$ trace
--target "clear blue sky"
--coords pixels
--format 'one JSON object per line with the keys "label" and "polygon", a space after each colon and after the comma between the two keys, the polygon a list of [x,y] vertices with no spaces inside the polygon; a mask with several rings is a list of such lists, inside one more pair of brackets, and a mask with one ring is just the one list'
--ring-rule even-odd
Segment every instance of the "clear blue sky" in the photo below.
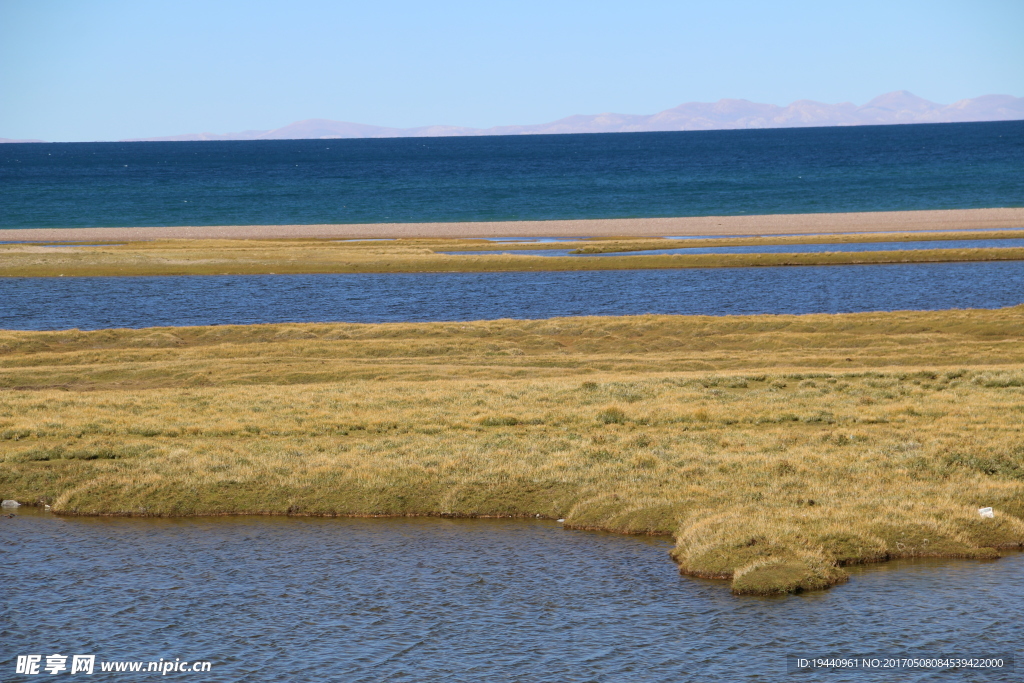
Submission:
{"label": "clear blue sky", "polygon": [[1024,0],[860,0],[856,2],[711,0],[663,2],[533,2],[365,2],[225,0],[0,0],[0,137],[54,140],[101,140],[209,131],[218,133],[276,127],[309,117],[402,127],[442,123],[477,127],[545,122],[573,114],[609,112],[649,114],[689,101],[713,101],[727,96],[783,105],[798,99],[862,103],[881,93],[904,89],[941,104],[984,94],[1024,95]]}

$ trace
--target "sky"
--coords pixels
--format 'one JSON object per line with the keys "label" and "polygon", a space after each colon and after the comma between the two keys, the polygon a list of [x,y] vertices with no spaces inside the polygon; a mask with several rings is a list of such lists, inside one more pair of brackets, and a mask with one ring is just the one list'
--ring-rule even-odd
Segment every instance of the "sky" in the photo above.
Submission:
{"label": "sky", "polygon": [[320,118],[396,127],[442,124],[477,127],[543,123],[574,114],[618,113],[651,114],[687,102],[737,98],[782,105],[800,99],[861,104],[885,92],[903,89],[940,104],[991,93],[1024,96],[1024,3],[1019,0],[861,0],[855,3],[718,0],[659,2],[544,1],[404,2],[210,0],[0,0],[0,137],[60,141],[106,140],[204,132],[222,133],[276,128],[301,119]]}

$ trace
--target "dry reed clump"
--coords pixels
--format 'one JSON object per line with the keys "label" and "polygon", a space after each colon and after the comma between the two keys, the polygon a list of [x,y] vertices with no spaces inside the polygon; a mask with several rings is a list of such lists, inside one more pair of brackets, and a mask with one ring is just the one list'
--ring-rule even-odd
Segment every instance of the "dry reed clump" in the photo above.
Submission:
{"label": "dry reed clump", "polygon": [[[271,240],[169,240],[64,248],[41,245],[0,245],[0,277],[193,275],[339,273],[537,271],[701,268],[1009,260],[1024,260],[1024,248],[963,248],[901,251],[900,244],[922,237],[909,232],[880,235],[805,236],[687,240],[686,246],[805,244],[836,242],[892,241],[894,250],[882,252],[842,252],[787,254],[629,255],[633,251],[676,248],[680,242],[662,238],[594,240],[516,245],[516,250],[525,248],[538,254],[445,254],[449,251],[488,251],[510,247],[476,239],[400,239],[386,242],[309,239]],[[1002,231],[984,234],[956,233],[941,236],[946,240],[1020,237],[1019,233]],[[572,256],[544,257],[545,250],[569,248],[580,254],[607,254],[598,258],[583,258]]]}
{"label": "dry reed clump", "polygon": [[[0,333],[0,494],[26,502],[46,500],[60,513],[150,515],[234,514],[537,516],[564,518],[567,527],[676,536],[675,559],[684,573],[730,580],[736,593],[765,593],[817,589],[844,580],[842,565],[913,556],[996,557],[996,547],[1024,545],[1024,377],[1022,308],[998,311],[708,318],[655,316],[413,325],[276,325],[243,327]],[[996,509],[992,520],[977,514],[984,505]],[[523,355],[501,352],[514,345]]]}

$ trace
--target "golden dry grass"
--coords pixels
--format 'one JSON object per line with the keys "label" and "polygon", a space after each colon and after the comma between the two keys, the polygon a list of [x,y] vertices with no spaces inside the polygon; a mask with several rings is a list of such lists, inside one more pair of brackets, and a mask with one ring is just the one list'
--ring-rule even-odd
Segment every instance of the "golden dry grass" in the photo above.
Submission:
{"label": "golden dry grass", "polygon": [[[1022,236],[1019,230],[987,233],[891,234],[713,239],[679,241],[660,238],[607,238],[548,244],[507,245],[481,240],[451,239],[405,239],[389,241],[347,241],[312,239],[272,240],[173,240],[134,242],[104,246],[0,245],[0,277],[49,277],[244,274],[530,271],[648,269],[943,262],[956,261],[1023,260],[1023,248],[900,250],[900,244],[917,239],[1002,239]],[[867,242],[892,241],[894,251],[782,254],[630,255],[630,251],[727,245],[738,246]],[[582,253],[620,254],[596,257],[489,254],[449,255],[437,252],[510,249],[529,249],[541,252],[556,248],[570,248]]]}
{"label": "golden dry grass", "polygon": [[[61,513],[164,515],[253,513],[335,515],[501,515],[564,518],[571,527],[675,535],[675,559],[687,574],[730,579],[735,592],[781,592],[825,587],[844,579],[843,564],[924,555],[993,558],[997,547],[1024,545],[1024,306],[1005,310],[791,316],[579,318],[527,321],[382,325],[328,324],[0,333],[0,495],[26,502],[45,500]],[[980,518],[981,506],[994,506],[995,519]]]}

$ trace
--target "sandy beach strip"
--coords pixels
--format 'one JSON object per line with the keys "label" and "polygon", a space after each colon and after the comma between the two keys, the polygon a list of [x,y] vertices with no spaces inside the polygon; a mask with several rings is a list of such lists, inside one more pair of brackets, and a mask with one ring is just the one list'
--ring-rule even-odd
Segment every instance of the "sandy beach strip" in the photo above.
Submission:
{"label": "sandy beach strip", "polygon": [[0,241],[136,241],[174,239],[266,239],[299,238],[344,239],[373,238],[475,238],[713,236],[803,234],[830,234],[874,232],[956,231],[1024,228],[1024,208],[990,208],[982,209],[730,216],[529,221],[289,225],[137,227],[42,229],[0,229]]}

